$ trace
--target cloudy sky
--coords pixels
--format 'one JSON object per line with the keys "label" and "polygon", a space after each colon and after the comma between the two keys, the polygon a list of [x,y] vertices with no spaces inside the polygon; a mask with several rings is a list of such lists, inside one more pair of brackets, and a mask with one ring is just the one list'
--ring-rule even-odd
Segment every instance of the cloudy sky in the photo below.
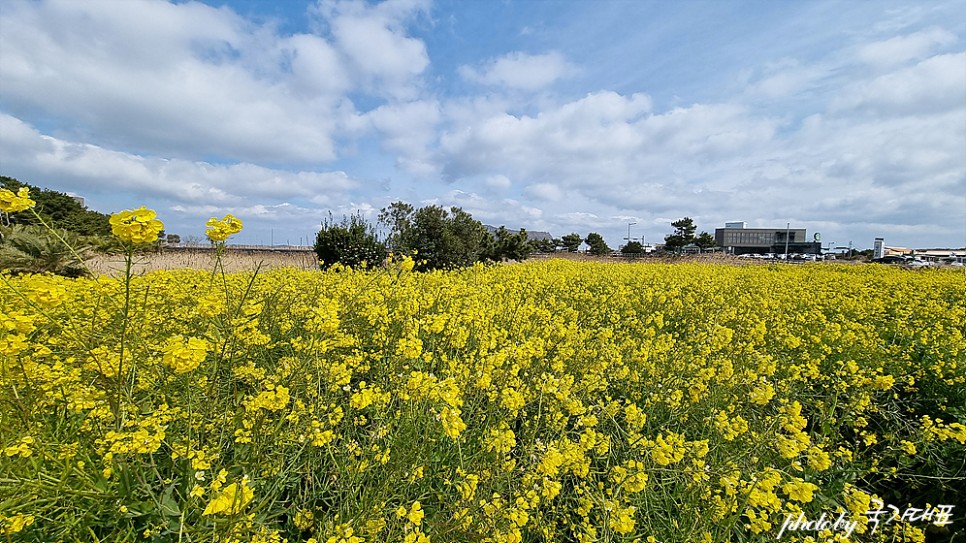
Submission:
{"label": "cloudy sky", "polygon": [[484,223],[562,234],[598,231],[616,248],[628,234],[655,243],[672,231],[669,221],[691,215],[701,230],[712,231],[728,220],[744,220],[752,227],[801,227],[839,245],[870,247],[878,235],[890,246],[966,246],[966,2],[956,1],[745,1],[390,0],[381,3],[346,0],[212,0],[203,2],[120,0],[0,0],[0,175],[83,196],[91,208],[105,213],[145,205],[156,209],[171,233],[201,237],[206,219],[232,212],[247,224],[239,243],[306,243],[330,211],[336,218],[359,211],[372,217],[391,201],[461,206]]}

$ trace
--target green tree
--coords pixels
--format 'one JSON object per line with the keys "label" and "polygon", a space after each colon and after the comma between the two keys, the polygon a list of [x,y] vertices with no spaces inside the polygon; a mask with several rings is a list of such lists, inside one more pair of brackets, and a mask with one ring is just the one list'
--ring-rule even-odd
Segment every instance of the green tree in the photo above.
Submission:
{"label": "green tree", "polygon": [[670,223],[675,229],[674,233],[669,235],[665,236],[665,250],[674,252],[678,251],[683,247],[695,241],[694,233],[696,230],[696,226],[690,217],[685,217],[676,221]]}
{"label": "green tree", "polygon": [[[62,229],[82,235],[91,236],[110,236],[111,232],[108,215],[87,209],[73,197],[61,192],[36,187],[13,178],[0,175],[0,186],[14,192],[23,187],[30,189],[30,196],[36,203],[35,211],[48,224],[52,224]],[[4,224],[40,224],[31,213],[22,212],[11,214],[5,217]]]}
{"label": "green tree", "polygon": [[564,235],[561,239],[561,245],[569,252],[577,252],[578,248],[583,242],[583,238],[579,234],[575,233]]}
{"label": "green tree", "polygon": [[587,236],[584,241],[589,247],[590,254],[597,255],[611,254],[611,250],[601,235],[595,232],[591,232]]}
{"label": "green tree", "polygon": [[439,206],[433,205],[415,209],[408,203],[396,202],[380,211],[380,222],[390,229],[389,244],[393,251],[408,255],[413,255],[417,262],[416,269],[421,271],[432,269],[449,269],[467,266],[486,259],[491,245],[491,237],[482,224],[459,207],[452,207],[448,211]]}
{"label": "green tree", "polygon": [[690,244],[694,239],[694,234],[696,230],[696,226],[690,217],[685,217],[671,223],[671,226],[675,228],[675,234],[682,236]]}
{"label": "green tree", "polygon": [[621,248],[621,254],[634,255],[639,255],[644,253],[644,247],[640,242],[636,241],[630,241]]}
{"label": "green tree", "polygon": [[391,250],[399,252],[407,252],[407,249],[403,245],[409,241],[410,231],[414,221],[415,208],[410,204],[400,201],[391,203],[388,207],[382,209],[378,217],[378,221],[389,229],[389,234],[387,240],[387,245]]}
{"label": "green tree", "polygon": [[380,263],[388,256],[385,244],[378,240],[374,228],[359,214],[343,217],[341,222],[335,224],[330,213],[329,218],[323,221],[322,227],[317,236],[314,249],[319,259],[322,269],[327,269],[338,262],[345,266],[358,267],[364,262],[370,265]]}
{"label": "green tree", "polygon": [[698,236],[694,238],[694,243],[703,250],[714,248],[716,246],[716,242],[713,236],[707,232],[701,232]]}
{"label": "green tree", "polygon": [[522,229],[518,232],[512,232],[508,230],[503,226],[500,226],[493,234],[487,256],[491,260],[498,262],[506,260],[522,261],[528,258],[533,250],[533,245],[528,239],[526,231]]}
{"label": "green tree", "polygon": [[557,247],[560,243],[560,239],[536,239],[529,242],[533,252],[544,253],[550,253],[555,252]]}

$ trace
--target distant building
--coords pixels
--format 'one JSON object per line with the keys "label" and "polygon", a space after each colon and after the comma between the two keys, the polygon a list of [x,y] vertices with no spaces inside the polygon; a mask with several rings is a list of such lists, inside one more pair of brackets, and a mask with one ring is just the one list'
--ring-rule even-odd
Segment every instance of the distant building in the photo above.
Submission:
{"label": "distant building", "polygon": [[874,240],[873,254],[873,258],[879,259],[884,257],[886,248],[884,244],[884,238],[876,237]]}
{"label": "distant building", "polygon": [[787,248],[788,254],[821,254],[821,242],[814,237],[810,240],[806,235],[806,229],[766,228],[745,228],[743,222],[728,222],[725,228],[719,228],[715,230],[715,243],[721,250],[733,255],[752,254],[764,254],[769,253],[784,254]]}
{"label": "distant building", "polygon": [[916,249],[909,253],[914,254],[915,258],[929,262],[936,262],[940,263],[945,262],[966,262],[966,248],[961,248],[957,249],[951,248],[929,248],[925,249]]}
{"label": "distant building", "polygon": [[[538,231],[531,231],[527,230],[526,232],[528,241],[552,241],[553,239],[552,235],[548,232]],[[489,225],[484,225],[484,227],[490,234],[494,235],[499,228]],[[511,234],[515,234],[519,232],[519,230],[506,229]]]}
{"label": "distant building", "polygon": [[887,246],[883,246],[883,256],[912,256],[916,250],[903,247]]}

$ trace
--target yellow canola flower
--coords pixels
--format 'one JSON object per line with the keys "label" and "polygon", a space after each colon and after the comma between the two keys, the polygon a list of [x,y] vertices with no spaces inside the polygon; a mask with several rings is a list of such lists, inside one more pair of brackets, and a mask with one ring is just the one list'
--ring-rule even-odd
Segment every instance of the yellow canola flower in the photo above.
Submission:
{"label": "yellow canola flower", "polygon": [[203,362],[207,355],[208,349],[208,344],[204,340],[196,338],[185,338],[182,336],[178,335],[169,339],[163,350],[163,361],[164,365],[170,368],[177,374],[181,374],[189,372],[195,369]]}
{"label": "yellow canola flower", "polygon": [[489,429],[489,436],[486,442],[487,451],[495,451],[499,453],[507,453],[511,451],[516,444],[516,437],[513,431],[505,421],[500,421],[497,427]]}
{"label": "yellow canola flower", "polygon": [[238,483],[233,483],[225,487],[209,503],[203,513],[203,517],[217,514],[226,515],[233,515],[239,513],[252,501],[254,494],[246,479],[242,479],[240,486]]}
{"label": "yellow canola flower", "polygon": [[162,222],[156,218],[156,212],[143,206],[134,210],[123,210],[110,216],[110,223],[113,235],[123,241],[135,244],[151,243],[157,241],[159,233],[163,230],[164,226]]}
{"label": "yellow canola flower", "polygon": [[259,409],[264,409],[270,411],[276,411],[284,409],[288,404],[290,399],[289,388],[282,386],[269,385],[266,385],[267,390],[260,392],[256,397],[249,399],[246,403],[246,407],[248,411],[256,411]]}
{"label": "yellow canola flower", "polygon": [[404,539],[404,543],[431,543],[430,538],[421,531],[417,530],[406,535]]}
{"label": "yellow canola flower", "polygon": [[396,511],[396,516],[399,518],[406,518],[409,522],[415,526],[420,526],[425,515],[425,514],[419,501],[415,501],[408,511],[405,506],[400,506]]}
{"label": "yellow canola flower", "polygon": [[786,483],[782,486],[782,489],[786,495],[788,495],[790,499],[803,503],[810,503],[813,499],[813,493],[819,489],[817,485],[797,479]]}
{"label": "yellow canola flower", "polygon": [[425,515],[422,509],[420,501],[415,501],[412,505],[410,510],[406,517],[414,526],[420,526],[423,519]]}
{"label": "yellow canola flower", "polygon": [[452,408],[446,407],[442,409],[439,417],[446,435],[452,439],[457,439],[462,432],[467,426],[460,416],[461,414],[461,410],[457,408]]}
{"label": "yellow canola flower", "polygon": [[293,521],[297,528],[301,530],[309,530],[313,526],[315,517],[313,512],[310,510],[299,510],[296,514]]}
{"label": "yellow canola flower", "polygon": [[[775,537],[787,515],[821,513],[817,500],[839,503],[864,521],[872,496],[839,486],[908,465],[907,455],[931,456],[966,439],[966,427],[951,417],[895,420],[878,416],[903,401],[874,383],[884,364],[896,377],[894,393],[925,394],[962,375],[963,276],[937,270],[915,274],[872,266],[775,268],[673,265],[582,265],[549,262],[411,275],[376,270],[326,274],[288,270],[225,275],[222,289],[203,271],[158,272],[132,279],[138,308],[121,361],[115,304],[101,303],[119,291],[109,278],[69,280],[0,274],[0,373],[9,406],[27,385],[37,392],[23,405],[28,424],[16,423],[0,446],[1,477],[54,477],[67,468],[118,483],[152,484],[147,454],[180,458],[187,507],[222,526],[225,541],[275,541],[270,520],[291,513],[289,540],[316,536],[318,543],[419,540],[423,521],[429,538],[519,541],[520,534],[549,541],[598,541],[609,538],[671,540],[682,531],[667,515],[634,522],[652,498],[710,510],[687,529],[695,542],[709,529],[719,541]],[[305,509],[327,499],[328,485],[350,485],[367,477],[396,481],[335,518]],[[296,462],[304,468],[305,494],[291,501],[281,486],[259,486],[258,501],[241,508],[245,492],[239,473],[276,478]],[[200,348],[196,360],[190,350],[192,336],[225,350],[226,365],[212,374]],[[800,336],[806,345],[789,357],[784,336],[750,330],[744,323],[750,310],[772,330]],[[933,352],[928,364],[880,338],[904,333]],[[25,537],[44,542],[61,536],[38,509]],[[49,426],[51,411],[77,418],[81,439]],[[869,449],[840,429],[873,430],[882,447]],[[735,332],[732,342],[718,342],[706,314]],[[895,320],[882,331],[867,317],[864,303]],[[132,369],[118,404],[113,386],[118,367]],[[204,539],[212,523],[186,523],[186,538]],[[422,351],[417,358],[393,356],[400,340]],[[828,292],[810,298],[806,291],[827,282],[801,279],[827,275]],[[867,402],[861,424],[852,403],[831,403],[835,398]],[[63,515],[83,514],[85,499],[64,505]],[[246,339],[255,329],[271,340],[260,345]],[[434,515],[412,508],[415,499],[426,499]],[[689,386],[707,382],[698,400],[688,396]],[[587,294],[585,280],[610,290]],[[450,519],[453,531],[440,530],[433,520]],[[677,333],[702,337],[698,342],[676,341]],[[170,368],[189,367],[202,364],[178,378]],[[736,283],[760,284],[761,289],[732,289]],[[232,455],[224,455],[225,440],[234,440]],[[158,408],[163,399],[184,412]],[[840,359],[860,354],[854,368]],[[757,388],[763,406],[748,397]],[[109,511],[121,520],[118,501]],[[37,443],[18,442],[28,432]],[[85,539],[78,531],[60,539]],[[120,422],[114,405],[125,408]]]}
{"label": "yellow canola flower", "polygon": [[18,444],[8,447],[4,449],[4,456],[8,457],[17,456],[25,458],[31,456],[32,452],[31,446],[35,441],[32,436],[26,436],[21,438]]}
{"label": "yellow canola flower", "polygon": [[29,189],[25,187],[21,187],[16,194],[7,189],[0,189],[0,211],[11,213],[23,211],[34,207],[36,202],[29,198]]}
{"label": "yellow canola flower", "polygon": [[[364,543],[365,539],[354,534],[354,529],[348,524],[341,524],[335,527],[334,535],[326,539],[326,543]],[[315,538],[311,538],[307,542],[316,542]]]}
{"label": "yellow canola flower", "polygon": [[35,521],[35,517],[32,515],[26,515],[18,513],[11,517],[0,515],[0,534],[5,535],[11,535],[20,532],[25,528],[31,526]]}
{"label": "yellow canola flower", "polygon": [[658,436],[654,447],[651,451],[651,457],[659,466],[666,466],[680,461],[683,459],[685,451],[684,444],[685,440],[683,435],[677,434],[673,432],[669,432],[666,438],[663,434]]}
{"label": "yellow canola flower", "polygon": [[619,509],[612,514],[609,521],[610,526],[617,534],[625,534],[629,533],[634,529],[636,508],[633,505],[628,507]]}
{"label": "yellow canola flower", "polygon": [[831,460],[829,454],[820,448],[818,447],[811,447],[807,453],[807,460],[809,467],[818,471],[823,471],[828,469],[831,465]]}
{"label": "yellow canola flower", "polygon": [[229,237],[239,232],[243,229],[242,221],[229,213],[220,220],[214,217],[210,218],[206,223],[207,228],[206,233],[207,238],[214,242],[223,242]]}

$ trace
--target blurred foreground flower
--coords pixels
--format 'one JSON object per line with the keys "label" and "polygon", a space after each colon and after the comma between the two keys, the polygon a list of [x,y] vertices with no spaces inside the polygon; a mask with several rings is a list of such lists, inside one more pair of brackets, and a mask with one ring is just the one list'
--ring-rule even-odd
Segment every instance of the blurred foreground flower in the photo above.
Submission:
{"label": "blurred foreground flower", "polygon": [[206,232],[208,239],[214,242],[220,242],[225,241],[228,237],[241,231],[243,227],[242,221],[230,214],[228,214],[221,220],[213,217],[206,222],[207,229]]}
{"label": "blurred foreground flower", "polygon": [[21,187],[16,194],[7,189],[0,189],[0,211],[10,213],[23,211],[34,207],[36,202],[29,198],[29,189],[25,187]]}
{"label": "blurred foreground flower", "polygon": [[134,210],[126,210],[113,214],[110,219],[113,234],[120,239],[135,244],[151,243],[157,241],[159,233],[163,230],[164,226],[162,222],[156,218],[156,212],[143,206]]}

